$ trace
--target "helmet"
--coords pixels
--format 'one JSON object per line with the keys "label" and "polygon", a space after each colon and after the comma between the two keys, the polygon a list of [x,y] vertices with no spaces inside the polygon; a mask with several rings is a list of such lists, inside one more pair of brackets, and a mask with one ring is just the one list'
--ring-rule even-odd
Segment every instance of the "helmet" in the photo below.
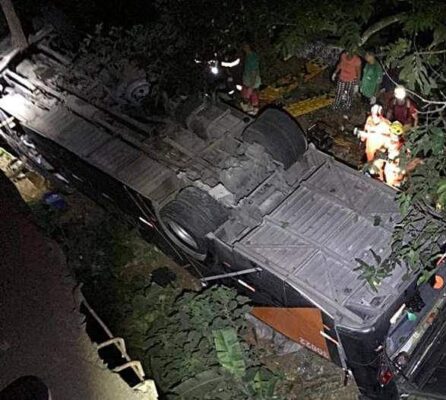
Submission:
{"label": "helmet", "polygon": [[407,92],[406,94],[406,90],[403,86],[399,85],[395,87],[394,91],[394,95],[397,100],[403,100],[406,98]]}
{"label": "helmet", "polygon": [[396,135],[400,136],[401,135],[404,133],[404,128],[401,122],[397,121],[394,121],[390,126],[390,133]]}
{"label": "helmet", "polygon": [[371,108],[371,114],[377,116],[377,115],[381,115],[383,110],[381,105],[377,104],[374,104]]}

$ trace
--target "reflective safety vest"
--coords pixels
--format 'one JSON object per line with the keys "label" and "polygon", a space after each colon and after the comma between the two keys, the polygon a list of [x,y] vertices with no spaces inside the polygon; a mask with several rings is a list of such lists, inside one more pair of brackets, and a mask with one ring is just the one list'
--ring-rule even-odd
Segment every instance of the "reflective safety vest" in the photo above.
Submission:
{"label": "reflective safety vest", "polygon": [[387,148],[390,132],[390,122],[385,118],[381,116],[379,124],[374,123],[371,116],[367,119],[365,126],[363,135],[361,135],[362,140],[366,140],[366,150],[367,162],[370,162],[374,160],[376,152],[379,150],[385,151]]}

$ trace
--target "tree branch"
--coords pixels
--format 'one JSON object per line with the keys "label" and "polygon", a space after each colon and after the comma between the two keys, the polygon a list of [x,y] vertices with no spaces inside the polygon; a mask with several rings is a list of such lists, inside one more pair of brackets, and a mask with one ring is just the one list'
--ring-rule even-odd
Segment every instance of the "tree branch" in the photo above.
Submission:
{"label": "tree branch", "polygon": [[418,114],[422,115],[435,114],[443,112],[446,108],[446,101],[443,105],[432,110],[424,111],[418,111]]}
{"label": "tree branch", "polygon": [[[439,105],[441,106],[446,105],[446,101],[435,101],[429,100],[423,97],[417,93],[406,88],[405,88],[407,93],[408,93],[416,97],[424,103],[430,105]],[[401,84],[397,82],[389,75],[389,74],[382,62],[380,62],[382,68],[385,74],[394,85],[397,86]]]}
{"label": "tree branch", "polygon": [[400,22],[406,17],[406,13],[402,13],[382,19],[365,30],[361,37],[359,44],[360,47],[364,45],[369,39],[373,35],[383,29],[395,23]]}
{"label": "tree branch", "polygon": [[15,11],[11,0],[0,0],[0,5],[6,19],[11,35],[11,41],[14,48],[22,49],[27,47],[28,43],[25,35],[23,31],[22,26],[18,17]]}
{"label": "tree branch", "polygon": [[415,54],[422,55],[431,55],[440,54],[444,54],[446,53],[446,49],[442,50],[430,51],[424,51],[418,52],[420,51],[415,52]]}

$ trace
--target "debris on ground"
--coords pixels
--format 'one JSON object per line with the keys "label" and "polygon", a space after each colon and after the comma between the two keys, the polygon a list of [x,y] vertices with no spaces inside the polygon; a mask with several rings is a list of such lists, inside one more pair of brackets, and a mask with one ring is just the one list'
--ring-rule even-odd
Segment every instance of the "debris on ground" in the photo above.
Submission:
{"label": "debris on ground", "polygon": [[269,85],[267,86],[259,92],[259,99],[261,103],[265,104],[269,104],[274,103],[282,99],[298,87],[299,83],[298,79],[290,75],[280,78],[274,85]]}
{"label": "debris on ground", "polygon": [[59,194],[55,192],[48,192],[43,194],[42,200],[45,204],[55,209],[61,210],[65,209],[66,205],[66,203],[63,197]]}
{"label": "debris on ground", "polygon": [[33,171],[29,170],[21,160],[14,156],[5,149],[0,147],[0,168],[4,173],[15,185],[26,202],[32,201],[36,201],[42,197],[42,188],[47,191],[50,185],[45,178]]}
{"label": "debris on ground", "polygon": [[322,60],[317,58],[309,61],[305,64],[306,73],[304,77],[304,81],[307,82],[320,74],[326,69],[328,68],[328,65],[324,64]]}
{"label": "debris on ground", "polygon": [[333,98],[326,95],[322,95],[324,96],[320,96],[299,101],[298,102],[290,103],[285,107],[285,110],[290,113],[294,117],[298,117],[315,111],[328,106],[334,102]]}

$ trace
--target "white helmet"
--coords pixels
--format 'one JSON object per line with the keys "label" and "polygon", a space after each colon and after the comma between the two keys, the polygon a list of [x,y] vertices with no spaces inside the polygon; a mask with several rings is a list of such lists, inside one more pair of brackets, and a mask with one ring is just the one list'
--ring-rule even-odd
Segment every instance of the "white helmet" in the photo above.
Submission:
{"label": "white helmet", "polygon": [[403,86],[399,85],[395,87],[394,91],[394,95],[397,100],[403,100],[405,99],[407,95],[406,90]]}
{"label": "white helmet", "polygon": [[372,116],[377,116],[381,115],[383,110],[382,106],[378,104],[374,104],[371,108],[371,112]]}

